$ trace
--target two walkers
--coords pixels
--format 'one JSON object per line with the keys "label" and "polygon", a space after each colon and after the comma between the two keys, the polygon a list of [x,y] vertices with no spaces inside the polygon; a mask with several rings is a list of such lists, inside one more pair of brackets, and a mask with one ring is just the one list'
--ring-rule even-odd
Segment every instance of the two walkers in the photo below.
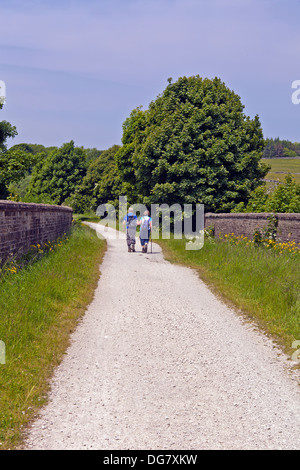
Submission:
{"label": "two walkers", "polygon": [[129,207],[128,214],[124,217],[123,224],[124,229],[126,223],[126,240],[128,248],[128,252],[135,252],[135,247],[136,241],[135,237],[136,233],[136,229],[139,224],[140,227],[140,240],[142,248],[142,252],[145,253],[147,252],[148,245],[152,228],[152,220],[149,216],[149,212],[147,209],[139,221],[137,217],[133,212],[133,207]]}

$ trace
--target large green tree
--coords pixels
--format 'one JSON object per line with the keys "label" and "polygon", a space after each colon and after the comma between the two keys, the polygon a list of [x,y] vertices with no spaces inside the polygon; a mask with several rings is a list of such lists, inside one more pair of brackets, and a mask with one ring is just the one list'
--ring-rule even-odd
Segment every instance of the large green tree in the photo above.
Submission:
{"label": "large green tree", "polygon": [[[7,149],[6,140],[9,138],[14,138],[17,134],[16,127],[11,125],[8,121],[1,121],[0,124],[0,199],[5,199],[9,196],[8,185],[19,180],[24,177],[28,169],[32,164],[33,160],[33,156],[20,149]],[[0,103],[0,110],[4,104]]]}
{"label": "large green tree", "polygon": [[267,168],[261,161],[264,142],[261,126],[258,116],[251,119],[244,114],[240,97],[232,91],[218,78],[212,80],[195,76],[179,78],[174,84],[170,81],[164,92],[151,102],[148,110],[142,112],[139,108],[133,111],[123,126],[123,146],[117,154],[116,159],[121,177],[136,193],[138,199],[147,204],[152,203],[204,203],[206,211],[229,211],[238,203],[247,201],[252,190],[261,184],[261,179],[267,174]]}
{"label": "large green tree", "polygon": [[107,203],[116,204],[121,191],[121,183],[115,160],[115,154],[121,148],[117,144],[101,152],[99,156],[89,164],[86,175],[83,179],[82,183],[78,189],[75,196],[75,202],[77,210],[92,209],[96,209],[100,204]]}
{"label": "large green tree", "polygon": [[139,171],[137,165],[134,165],[134,157],[141,143],[144,133],[146,125],[146,111],[142,111],[140,106],[131,112],[129,117],[124,121],[123,126],[122,145],[116,153],[115,158],[117,168],[122,184],[122,195],[127,195],[131,201],[141,201],[144,196],[138,194],[139,186],[137,179]]}
{"label": "large green tree", "polygon": [[75,192],[81,183],[86,173],[86,154],[83,148],[75,147],[74,142],[72,141],[54,150],[41,161],[36,163],[27,193],[26,199],[39,202],[52,202],[57,204],[61,204]]}

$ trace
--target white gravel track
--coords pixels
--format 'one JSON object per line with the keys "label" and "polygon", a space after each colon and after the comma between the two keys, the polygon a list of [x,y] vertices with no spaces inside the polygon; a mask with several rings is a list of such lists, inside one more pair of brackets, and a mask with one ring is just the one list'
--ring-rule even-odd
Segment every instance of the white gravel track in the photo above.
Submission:
{"label": "white gravel track", "polygon": [[193,270],[166,262],[158,245],[153,244],[153,254],[143,254],[137,241],[137,253],[128,253],[123,233],[117,240],[111,228],[104,232],[104,226],[89,223],[91,227],[104,234],[108,241],[108,248],[101,266],[101,275],[94,299],[72,337],[71,343],[62,362],[55,372],[48,403],[30,429],[25,448],[50,450],[101,449],[159,450],[182,449],[188,450],[217,449],[300,449],[300,389],[297,377],[290,369],[291,363],[277,348],[274,343],[213,295]]}

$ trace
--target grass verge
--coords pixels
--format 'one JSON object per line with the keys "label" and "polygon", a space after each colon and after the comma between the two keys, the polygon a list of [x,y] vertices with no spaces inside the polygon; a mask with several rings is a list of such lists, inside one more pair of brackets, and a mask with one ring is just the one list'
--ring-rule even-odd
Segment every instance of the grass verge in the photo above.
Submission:
{"label": "grass verge", "polygon": [[5,345],[5,364],[0,364],[0,449],[13,449],[20,445],[22,440],[22,431],[34,417],[41,406],[45,403],[53,370],[61,361],[69,342],[70,335],[84,313],[87,306],[92,300],[99,277],[99,266],[106,248],[106,242],[98,238],[95,231],[86,226],[76,225],[66,241],[55,251],[50,253],[35,263],[27,266],[15,274],[6,277],[0,281],[0,339]]}
{"label": "grass verge", "polygon": [[295,179],[296,183],[300,184],[300,158],[295,158],[291,159],[286,157],[284,158],[262,159],[263,162],[271,166],[271,168],[266,177],[266,179],[278,180],[278,181],[283,183],[287,174],[291,174]]}
{"label": "grass verge", "polygon": [[222,299],[245,314],[257,323],[261,329],[272,336],[289,355],[292,351],[291,347],[293,340],[300,340],[300,254],[292,254],[288,252],[280,253],[262,246],[249,246],[245,243],[236,244],[209,238],[205,241],[203,249],[196,251],[185,251],[185,240],[163,240],[159,241],[165,257],[168,261],[182,264],[196,269],[200,277],[215,293],[220,295]]}

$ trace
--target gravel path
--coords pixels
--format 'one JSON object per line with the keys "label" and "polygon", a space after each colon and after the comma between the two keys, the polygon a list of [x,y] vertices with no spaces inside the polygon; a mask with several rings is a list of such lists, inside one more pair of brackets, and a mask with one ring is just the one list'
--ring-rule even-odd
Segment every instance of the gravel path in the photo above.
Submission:
{"label": "gravel path", "polygon": [[[300,388],[287,358],[279,352],[272,342],[216,298],[192,270],[165,261],[158,246],[153,243],[153,254],[141,254],[139,242],[136,253],[128,253],[123,234],[120,239],[108,240],[108,248],[101,267],[101,276],[93,301],[72,337],[72,341],[63,361],[54,374],[49,401],[29,431],[26,449],[129,449],[133,450],[206,449],[300,449]],[[104,232],[103,226],[88,224],[99,231]],[[110,229],[105,236],[113,233]]]}

